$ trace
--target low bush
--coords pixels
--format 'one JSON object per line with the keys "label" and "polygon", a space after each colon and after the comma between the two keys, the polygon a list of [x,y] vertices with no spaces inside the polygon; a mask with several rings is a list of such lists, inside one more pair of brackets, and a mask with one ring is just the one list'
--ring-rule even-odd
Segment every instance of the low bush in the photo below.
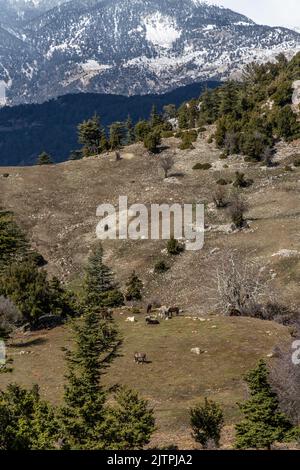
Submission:
{"label": "low bush", "polygon": [[170,269],[169,267],[164,260],[158,260],[154,267],[154,272],[157,273],[164,273]]}
{"label": "low bush", "polygon": [[212,168],[212,165],[209,163],[198,163],[193,166],[193,170],[208,170]]}

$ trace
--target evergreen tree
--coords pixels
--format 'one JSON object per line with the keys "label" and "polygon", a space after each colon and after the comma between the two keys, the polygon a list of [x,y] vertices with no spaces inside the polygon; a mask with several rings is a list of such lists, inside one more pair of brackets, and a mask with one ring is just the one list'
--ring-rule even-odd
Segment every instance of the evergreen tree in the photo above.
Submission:
{"label": "evergreen tree", "polygon": [[144,139],[144,145],[146,149],[150,152],[154,154],[157,154],[159,150],[159,147],[161,143],[161,139],[160,132],[156,131],[155,131],[146,135]]}
{"label": "evergreen tree", "polygon": [[53,164],[53,161],[49,154],[45,153],[47,152],[43,152],[38,156],[37,161],[37,165],[46,165]]}
{"label": "evergreen tree", "polygon": [[111,150],[113,150],[120,149],[126,140],[126,129],[123,123],[119,122],[114,122],[110,127],[110,137],[109,141]]}
{"label": "evergreen tree", "polygon": [[101,379],[107,368],[116,355],[120,341],[117,331],[110,322],[103,320],[99,312],[92,310],[85,313],[83,320],[74,322],[73,327],[75,347],[73,351],[68,351],[67,356],[68,371],[65,389],[64,404],[60,412],[61,433],[65,441],[64,448],[77,449],[101,449],[105,444],[105,422],[107,414],[105,407],[107,393],[101,383]]}
{"label": "evergreen tree", "polygon": [[129,280],[127,284],[127,288],[126,292],[125,297],[127,301],[138,301],[142,299],[142,294],[143,284],[142,282],[134,271],[131,275]]}
{"label": "evergreen tree", "polygon": [[108,306],[110,307],[123,305],[124,300],[122,294],[118,290],[113,278],[113,274],[110,268],[103,263],[103,248],[101,243],[98,243],[89,258],[86,270],[85,286],[86,296],[86,303],[90,306]]}
{"label": "evergreen tree", "polygon": [[248,385],[250,392],[250,399],[244,403],[240,403],[239,407],[244,416],[243,421],[236,425],[236,448],[271,448],[272,443],[277,442],[282,442],[292,427],[286,416],[279,410],[279,404],[277,396],[272,390],[268,380],[268,370],[265,362],[260,361],[257,367],[253,370],[249,372],[245,379]]}
{"label": "evergreen tree", "polygon": [[140,142],[140,141],[143,142],[146,137],[151,131],[151,130],[150,126],[148,122],[144,120],[140,120],[136,125],[134,129],[135,137],[136,135],[136,140]]}
{"label": "evergreen tree", "polygon": [[162,120],[158,112],[157,113],[157,108],[154,104],[151,110],[150,119],[150,127],[153,129],[158,126],[162,123]]}
{"label": "evergreen tree", "polygon": [[189,127],[189,123],[188,108],[186,104],[184,104],[180,106],[178,110],[178,124],[180,129],[188,129]]}
{"label": "evergreen tree", "polygon": [[238,98],[237,93],[237,85],[233,82],[231,81],[227,83],[227,84],[223,86],[221,90],[219,115],[233,114],[234,115],[236,111],[237,99]]}
{"label": "evergreen tree", "polygon": [[118,390],[115,397],[115,405],[109,408],[106,423],[107,436],[105,448],[117,450],[139,450],[149,443],[152,434],[155,430],[155,423],[153,410],[149,409],[147,401],[140,398],[136,392],[124,387]]}
{"label": "evergreen tree", "polygon": [[24,263],[13,263],[5,270],[1,278],[0,294],[11,299],[19,309],[24,320],[31,323],[43,314],[51,313],[50,309],[51,301],[51,294],[45,271],[40,270],[32,263],[22,262]]}
{"label": "evergreen tree", "polygon": [[54,410],[48,403],[41,400],[38,387],[34,386],[31,390],[26,390],[17,385],[13,384],[8,386],[7,391],[0,391],[0,450],[18,451],[31,450],[40,450],[53,449],[57,432],[57,424]]}
{"label": "evergreen tree", "polygon": [[0,273],[6,267],[15,261],[18,261],[24,258],[29,249],[29,245],[23,232],[14,221],[12,213],[7,211],[0,210]]}
{"label": "evergreen tree", "polygon": [[100,153],[107,152],[109,150],[110,146],[107,136],[104,130],[102,130],[101,133],[100,141],[99,145],[99,149]]}
{"label": "evergreen tree", "polygon": [[200,404],[190,410],[191,424],[193,432],[192,435],[196,442],[200,443],[204,447],[202,448],[207,448],[208,443],[211,439],[217,447],[219,444],[221,432],[224,422],[223,412],[220,406],[216,403],[205,398],[205,403],[202,405]]}
{"label": "evergreen tree", "polygon": [[130,144],[129,145],[135,142],[135,133],[134,128],[131,117],[129,114],[125,124],[125,126],[127,135],[126,140],[126,144]]}
{"label": "evergreen tree", "polygon": [[0,294],[12,300],[18,308],[22,315],[23,321],[32,323],[45,314],[70,315],[74,315],[76,311],[76,305],[74,297],[63,289],[57,278],[49,282],[47,279],[47,274],[45,270],[40,270],[33,262],[23,262],[21,263],[12,263],[2,274],[0,281]]}
{"label": "evergreen tree", "polygon": [[51,299],[51,303],[50,308],[52,314],[65,317],[71,317],[75,316],[78,312],[78,306],[76,300],[75,295],[64,287],[63,286],[60,281],[57,277],[53,277],[49,282],[49,287]]}
{"label": "evergreen tree", "polygon": [[289,140],[300,137],[300,125],[297,119],[297,115],[292,111],[291,107],[287,105],[278,111],[278,112],[275,116],[275,121],[276,129],[278,133],[279,137]]}
{"label": "evergreen tree", "polygon": [[83,121],[82,123],[78,125],[78,137],[79,143],[83,144],[83,152],[85,156],[89,156],[95,154],[97,154],[100,148],[100,142],[103,135],[103,130],[100,123],[100,119],[96,113],[91,119]]}

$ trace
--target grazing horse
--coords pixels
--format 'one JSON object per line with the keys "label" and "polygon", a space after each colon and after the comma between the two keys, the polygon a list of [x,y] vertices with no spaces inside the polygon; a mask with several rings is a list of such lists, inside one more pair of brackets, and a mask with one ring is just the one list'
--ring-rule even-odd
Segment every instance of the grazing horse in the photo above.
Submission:
{"label": "grazing horse", "polygon": [[172,316],[174,314],[176,314],[176,316],[179,316],[180,311],[178,307],[171,307],[168,309],[168,313]]}
{"label": "grazing horse", "polygon": [[147,314],[150,314],[152,311],[152,304],[148,304],[147,307]]}
{"label": "grazing horse", "polygon": [[158,311],[159,311],[159,317],[162,318],[167,318],[168,316],[168,308],[165,306],[161,306],[163,307],[160,307]]}
{"label": "grazing horse", "polygon": [[152,318],[148,316],[147,318],[146,316],[146,320],[145,318],[147,324],[150,325],[156,325],[160,324],[159,320],[155,319],[157,318]]}
{"label": "grazing horse", "polygon": [[135,352],[134,357],[134,359],[135,363],[139,364],[143,364],[147,361],[146,360],[147,357],[145,353],[141,353]]}

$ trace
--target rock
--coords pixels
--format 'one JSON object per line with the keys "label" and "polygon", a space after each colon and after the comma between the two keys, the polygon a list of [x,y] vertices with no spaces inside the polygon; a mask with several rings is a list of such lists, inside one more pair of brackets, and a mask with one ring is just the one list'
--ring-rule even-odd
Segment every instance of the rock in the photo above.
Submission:
{"label": "rock", "polygon": [[174,184],[181,185],[182,183],[175,177],[168,177],[170,178],[165,178],[164,181],[164,183],[169,184]]}
{"label": "rock", "polygon": [[275,256],[288,258],[290,257],[299,256],[300,254],[300,252],[296,250],[293,250],[283,249],[278,252],[273,254],[272,257],[277,257]]}

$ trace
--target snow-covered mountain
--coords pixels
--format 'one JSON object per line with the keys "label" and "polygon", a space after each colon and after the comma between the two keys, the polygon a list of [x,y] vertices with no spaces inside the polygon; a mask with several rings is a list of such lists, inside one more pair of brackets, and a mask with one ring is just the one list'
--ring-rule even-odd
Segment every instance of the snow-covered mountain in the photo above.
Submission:
{"label": "snow-covered mountain", "polygon": [[[248,18],[233,11],[194,0],[74,0],[67,2],[56,0],[0,0],[0,5],[7,5],[10,14],[1,16],[2,26],[0,33],[0,82],[5,85],[8,103],[41,102],[49,98],[68,93],[83,91],[130,95],[165,92],[179,86],[211,78],[221,79],[241,70],[244,64],[253,60],[267,60],[282,51],[291,55],[300,50],[300,33],[284,28],[275,28],[258,25]],[[57,6],[49,10],[50,3]]]}

